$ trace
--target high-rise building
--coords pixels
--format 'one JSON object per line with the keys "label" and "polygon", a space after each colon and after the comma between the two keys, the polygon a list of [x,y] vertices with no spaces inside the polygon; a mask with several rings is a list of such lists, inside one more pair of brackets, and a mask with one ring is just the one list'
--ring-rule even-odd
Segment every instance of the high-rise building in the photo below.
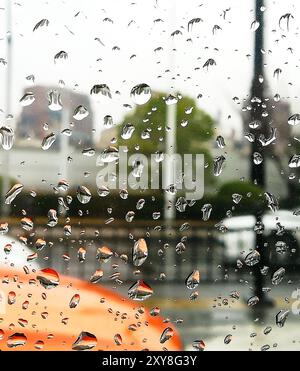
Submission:
{"label": "high-rise building", "polygon": [[[16,134],[17,144],[21,145],[26,143],[26,146],[37,146],[41,145],[43,138],[52,132],[57,133],[57,138],[50,150],[54,150],[58,148],[60,143],[60,134],[63,129],[71,129],[72,133],[69,139],[69,145],[81,149],[92,145],[93,141],[93,114],[89,98],[87,95],[76,93],[68,89],[62,88],[55,88],[48,86],[35,86],[25,90],[24,94],[32,93],[35,99],[32,104],[23,107],[20,117],[17,123]],[[90,113],[83,120],[77,120],[73,117],[75,109],[81,105]],[[51,99],[55,101],[51,103],[58,108],[61,102],[62,109],[54,110],[48,107]]]}

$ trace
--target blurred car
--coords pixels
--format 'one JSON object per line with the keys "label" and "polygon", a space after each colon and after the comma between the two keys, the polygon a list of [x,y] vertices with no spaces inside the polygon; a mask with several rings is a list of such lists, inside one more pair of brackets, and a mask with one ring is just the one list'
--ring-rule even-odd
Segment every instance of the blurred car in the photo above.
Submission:
{"label": "blurred car", "polygon": [[[27,257],[33,252],[22,244],[5,236],[0,236],[0,255],[1,260],[0,269],[1,278],[0,291],[0,350],[111,350],[150,350],[154,351],[166,349],[173,351],[182,349],[180,337],[172,324],[165,324],[160,316],[151,316],[149,310],[143,307],[143,302],[130,300],[98,285],[73,278],[60,275],[51,268],[41,269],[34,261],[28,264]],[[3,248],[8,243],[13,246],[9,254],[3,253]]]}
{"label": "blurred car", "polygon": [[[300,216],[294,215],[293,211],[282,210],[275,213],[268,212],[263,216],[262,221],[264,228],[265,247],[270,264],[277,265],[275,264],[287,265],[300,263],[299,256],[299,248],[300,236],[299,232],[300,224]],[[256,233],[254,229],[256,222],[256,218],[252,215],[228,218],[223,221],[224,226],[227,228],[227,232],[220,236],[220,241],[224,249],[223,257],[225,265],[236,265],[237,260],[243,258],[242,252],[249,252],[249,250],[255,248],[256,240]],[[282,248],[280,254],[276,248],[276,243],[278,248],[286,246],[286,251]]]}

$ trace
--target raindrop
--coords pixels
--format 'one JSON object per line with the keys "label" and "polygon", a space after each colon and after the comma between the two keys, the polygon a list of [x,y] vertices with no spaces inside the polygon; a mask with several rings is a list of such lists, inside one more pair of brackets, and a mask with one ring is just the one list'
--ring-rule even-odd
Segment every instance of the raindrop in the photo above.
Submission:
{"label": "raindrop", "polygon": [[232,197],[233,201],[235,204],[239,204],[243,197],[242,195],[238,194],[233,194]]}
{"label": "raindrop", "polygon": [[76,340],[72,345],[72,349],[75,350],[83,351],[84,350],[89,350],[93,348],[97,345],[97,340],[96,336],[88,332],[82,331]]}
{"label": "raindrop", "polygon": [[194,270],[186,279],[185,283],[187,288],[191,290],[193,290],[197,288],[200,282],[200,274],[199,270]]}
{"label": "raindrop", "polygon": [[103,263],[107,263],[111,258],[113,256],[113,252],[112,251],[109,247],[105,246],[103,246],[97,249],[96,259],[101,262]]}
{"label": "raindrop", "polygon": [[133,264],[138,267],[142,265],[146,260],[148,256],[148,249],[146,241],[144,239],[140,239],[136,242],[135,242],[132,253]]}
{"label": "raindrop", "polygon": [[103,124],[106,129],[112,128],[114,125],[114,124],[112,116],[108,115],[106,115],[103,120]]}
{"label": "raindrop", "polygon": [[49,20],[47,19],[43,19],[41,20],[34,26],[33,31],[33,32],[39,29],[40,28],[49,26]]}
{"label": "raindrop", "polygon": [[300,155],[293,155],[289,162],[289,167],[292,168],[299,168],[300,166]]}
{"label": "raindrop", "polygon": [[112,97],[110,89],[106,84],[101,84],[97,85],[94,85],[89,93],[93,96],[101,96],[112,99]]}
{"label": "raindrop", "polygon": [[174,334],[174,330],[172,328],[168,327],[165,329],[164,330],[162,334],[161,333],[160,342],[161,344],[165,344],[164,343],[172,338]]}
{"label": "raindrop", "polygon": [[222,149],[225,148],[226,145],[225,142],[224,138],[222,136],[218,136],[216,140],[217,144],[218,147]]}
{"label": "raindrop", "polygon": [[126,222],[131,223],[133,220],[135,216],[135,212],[131,211],[128,211],[125,216],[125,218]]}
{"label": "raindrop", "polygon": [[252,296],[254,297],[249,298],[247,302],[247,305],[250,307],[252,307],[258,304],[259,302],[259,298],[256,296]]}
{"label": "raindrop", "polygon": [[54,57],[54,63],[58,63],[58,62],[67,60],[68,58],[68,53],[64,51],[61,51],[57,53]]}
{"label": "raindrop", "polygon": [[259,263],[260,261],[260,255],[258,251],[256,250],[254,250],[246,256],[245,260],[245,264],[250,267],[252,267]]}
{"label": "raindrop", "polygon": [[7,344],[8,348],[14,348],[19,346],[23,346],[26,344],[27,340],[27,338],[25,334],[23,333],[14,333],[8,337]]}
{"label": "raindrop", "polygon": [[215,158],[214,159],[213,168],[214,176],[218,177],[219,176],[220,176],[223,170],[226,159],[223,155]]}
{"label": "raindrop", "polygon": [[206,346],[204,341],[202,340],[197,340],[193,341],[192,345],[193,349],[195,349],[197,351],[204,351]]}
{"label": "raindrop", "polygon": [[77,189],[77,199],[83,204],[88,204],[86,203],[90,202],[92,196],[91,193],[87,187],[83,186],[79,186]]}
{"label": "raindrop", "polygon": [[75,294],[71,299],[69,305],[70,308],[73,309],[77,307],[80,301],[80,296],[79,294]]}
{"label": "raindrop", "polygon": [[232,335],[230,334],[229,334],[225,337],[224,342],[225,343],[223,344],[228,345],[231,343],[232,339]]}
{"label": "raindrop", "polygon": [[49,92],[48,97],[48,108],[52,111],[60,111],[62,108],[61,97],[60,93],[57,92],[59,91],[53,90]]}
{"label": "raindrop", "polygon": [[290,312],[289,310],[281,310],[276,316],[276,325],[281,328],[283,328]]}
{"label": "raindrop", "polygon": [[51,132],[53,133],[51,133],[45,137],[43,139],[42,144],[42,148],[43,150],[47,150],[52,146],[56,139],[56,137],[55,133]]}
{"label": "raindrop", "polygon": [[139,280],[130,287],[128,291],[128,297],[131,299],[138,301],[143,301],[151,297],[153,293],[153,291],[151,287],[146,283],[142,280]]}
{"label": "raindrop", "polygon": [[133,87],[130,94],[131,98],[135,104],[140,105],[146,104],[151,98],[151,89],[148,85],[143,83],[144,84],[140,84]]}
{"label": "raindrop", "polygon": [[287,31],[289,31],[289,27],[291,19],[294,19],[294,16],[292,14],[289,13],[282,15],[279,20],[279,26],[283,31],[284,29],[282,27],[284,23],[285,26]]}
{"label": "raindrop", "polygon": [[281,268],[279,269],[273,274],[272,279],[272,284],[277,286],[278,285],[283,281],[285,275],[285,271],[286,272],[284,268]]}
{"label": "raindrop", "polygon": [[94,284],[98,283],[101,279],[103,276],[103,271],[101,270],[96,270],[92,276],[90,278],[90,282]]}
{"label": "raindrop", "polygon": [[214,66],[216,66],[216,62],[215,60],[210,58],[210,59],[207,60],[203,66],[203,68],[206,68],[208,72],[209,67]]}
{"label": "raindrop", "polygon": [[15,184],[7,193],[5,196],[5,204],[11,204],[12,202],[16,197],[22,191],[24,187],[22,184]]}
{"label": "raindrop", "polygon": [[256,152],[253,155],[253,161],[255,165],[260,165],[263,161],[263,157],[260,153]]}
{"label": "raindrop", "polygon": [[50,268],[45,268],[40,271],[37,276],[37,279],[40,283],[45,289],[49,289],[54,288],[58,286],[60,280],[59,279],[58,273],[54,270]]}
{"label": "raindrop", "polygon": [[25,93],[23,97],[20,99],[20,103],[22,107],[25,107],[31,105],[35,100],[34,94],[32,92],[28,92],[26,93]]}
{"label": "raindrop", "polygon": [[294,126],[299,125],[300,121],[300,114],[295,114],[291,116],[288,120],[288,124],[292,126]]}
{"label": "raindrop", "polygon": [[251,29],[254,33],[260,26],[260,23],[259,22],[255,20],[255,22],[254,20],[251,24]]}
{"label": "raindrop", "polygon": [[134,131],[135,131],[135,127],[132,124],[128,123],[123,126],[121,135],[122,139],[127,140],[131,138]]}
{"label": "raindrop", "polygon": [[89,114],[88,110],[84,107],[84,106],[80,105],[74,110],[73,117],[73,118],[79,121],[80,121],[87,117]]}
{"label": "raindrop", "polygon": [[169,105],[177,104],[178,102],[178,97],[175,96],[171,94],[169,95],[165,98],[165,101],[166,105],[171,106]]}
{"label": "raindrop", "polygon": [[114,162],[118,160],[119,160],[119,151],[117,148],[110,146],[105,149],[104,149],[100,155],[100,160],[105,163],[109,163]]}
{"label": "raindrop", "polygon": [[201,210],[203,214],[203,218],[202,216],[203,221],[208,221],[210,218],[212,210],[212,205],[210,204],[205,204],[202,208]]}
{"label": "raindrop", "polygon": [[57,213],[55,209],[50,209],[48,212],[48,221],[47,225],[51,227],[53,227],[57,225],[58,221]]}

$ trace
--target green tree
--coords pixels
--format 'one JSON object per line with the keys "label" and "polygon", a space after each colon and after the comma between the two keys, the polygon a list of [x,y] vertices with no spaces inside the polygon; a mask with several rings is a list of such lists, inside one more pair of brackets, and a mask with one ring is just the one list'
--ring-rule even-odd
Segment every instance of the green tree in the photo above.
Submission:
{"label": "green tree", "polygon": [[[155,93],[147,104],[141,106],[137,106],[134,112],[126,116],[124,120],[124,124],[130,123],[136,128],[131,138],[127,140],[122,139],[121,136],[123,125],[118,126],[118,144],[121,146],[127,146],[129,155],[138,152],[148,155],[155,153],[157,151],[166,152],[166,122],[167,106],[165,102],[165,95],[162,93]],[[211,165],[212,161],[209,146],[209,142],[212,138],[214,134],[214,120],[206,113],[197,107],[197,102],[193,99],[189,97],[182,97],[177,104],[177,123],[176,127],[177,143],[177,148],[176,152],[181,155],[186,154],[205,154],[205,162]],[[205,179],[206,184],[213,181],[211,166],[206,170]],[[146,130],[150,135],[149,139],[142,139],[143,134]]]}

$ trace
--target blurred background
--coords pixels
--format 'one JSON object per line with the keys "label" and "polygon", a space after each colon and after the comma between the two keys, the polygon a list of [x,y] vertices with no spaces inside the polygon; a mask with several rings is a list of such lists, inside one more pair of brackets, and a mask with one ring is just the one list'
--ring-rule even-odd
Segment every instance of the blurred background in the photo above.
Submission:
{"label": "blurred background", "polygon": [[[299,255],[299,190],[300,143],[299,86],[297,80],[299,68],[299,3],[292,0],[225,0],[147,0],[95,0],[9,1],[0,0],[0,115],[2,147],[0,151],[1,195],[1,231],[8,231],[10,238],[23,241],[32,252],[37,252],[37,241],[45,243],[35,258],[40,267],[50,266],[60,273],[88,280],[97,269],[103,269],[102,284],[124,295],[135,280],[144,279],[155,292],[145,305],[151,308],[158,306],[165,317],[178,325],[186,349],[192,349],[193,340],[203,340],[208,350],[240,350],[299,349],[298,313]],[[142,153],[149,157],[155,153],[205,154],[204,197],[200,200],[184,200],[184,192],[143,189],[111,190],[104,195],[97,188],[97,158],[110,147],[126,146],[129,154]],[[150,255],[142,267],[133,267],[131,255],[134,244],[140,238],[146,239]],[[151,89],[151,100],[138,106],[131,96],[132,87],[146,83]],[[116,253],[107,263],[101,264],[95,259],[97,247],[108,245]],[[185,280],[194,270],[200,270],[200,285],[193,291],[186,288]],[[7,192],[16,184],[23,184],[22,192],[9,204],[5,203]],[[78,186],[86,186],[91,195],[89,203],[83,204],[78,197]],[[286,325],[278,320],[278,312],[290,310]],[[49,226],[49,212],[56,210],[58,220]],[[123,133],[130,123],[135,131],[127,138]],[[129,223],[126,215],[132,210],[135,218]],[[172,97],[175,104],[166,104]]]}

